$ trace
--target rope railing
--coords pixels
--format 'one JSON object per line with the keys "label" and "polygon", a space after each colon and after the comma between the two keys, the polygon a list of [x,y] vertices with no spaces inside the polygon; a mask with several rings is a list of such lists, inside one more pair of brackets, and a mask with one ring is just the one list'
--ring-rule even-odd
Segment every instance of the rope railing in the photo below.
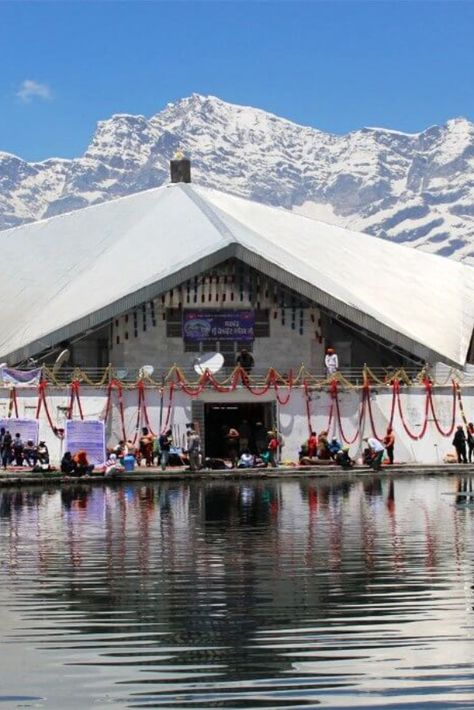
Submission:
{"label": "rope railing", "polygon": [[[377,439],[383,438],[383,431],[378,429],[381,420],[372,409],[372,395],[384,391],[391,396],[390,416],[386,423],[391,428],[396,417],[409,438],[414,441],[422,439],[428,430],[431,422],[441,437],[450,438],[454,431],[459,411],[465,425],[467,418],[462,399],[461,385],[452,378],[450,389],[451,406],[449,413],[438,407],[434,395],[434,383],[425,375],[424,381],[416,381],[418,388],[424,390],[423,423],[415,425],[410,421],[410,409],[405,397],[402,403],[401,388],[411,391],[400,378],[387,383],[371,385],[371,375],[366,370],[364,383],[354,397],[359,400],[355,430],[350,435],[347,430],[348,423],[341,412],[340,393],[351,382],[341,373],[335,373],[328,384],[323,404],[315,406],[312,394],[324,388],[308,384],[305,370],[300,368],[294,379],[284,380],[285,384],[281,385],[282,375],[275,370],[270,368],[261,387],[256,387],[250,381],[249,375],[241,368],[235,368],[231,379],[223,386],[207,369],[195,383],[189,383],[180,369],[175,367],[174,372],[175,378],[163,383],[153,391],[148,388],[144,378],[126,386],[114,377],[110,379],[105,389],[107,397],[100,419],[107,423],[113,409],[118,412],[121,436],[124,440],[129,436],[135,441],[141,428],[145,425],[152,434],[162,432],[168,426],[172,416],[174,392],[179,390],[191,397],[196,397],[208,386],[221,393],[229,393],[240,387],[245,388],[254,396],[259,397],[272,390],[279,404],[284,408],[289,402],[295,387],[299,387],[306,403],[308,430],[312,432],[312,417],[317,414],[327,416],[326,432],[338,431],[344,442],[350,445],[361,439],[368,428]],[[64,435],[64,428],[54,421],[54,408],[48,399],[59,385],[49,383],[43,378],[36,386],[37,397],[35,418],[39,419],[42,411],[53,433],[61,439]],[[76,379],[70,382],[68,404],[65,409],[68,420],[75,418],[85,419],[88,414],[82,403],[81,381]],[[16,419],[19,413],[17,397],[25,392],[10,385],[9,394],[8,419]],[[125,408],[130,406],[130,399],[136,403],[135,424],[131,435],[125,417]],[[153,400],[153,415],[147,410]],[[127,388],[129,392],[125,401],[123,390]],[[157,401],[160,414],[157,422]],[[300,377],[301,385],[294,384]]]}

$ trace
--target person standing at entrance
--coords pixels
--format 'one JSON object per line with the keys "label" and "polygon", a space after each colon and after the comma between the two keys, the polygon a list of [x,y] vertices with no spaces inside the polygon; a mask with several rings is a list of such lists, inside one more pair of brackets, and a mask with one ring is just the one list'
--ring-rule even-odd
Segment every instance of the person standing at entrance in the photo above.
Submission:
{"label": "person standing at entrance", "polygon": [[147,427],[142,427],[142,433],[139,440],[139,465],[144,458],[145,460],[146,466],[149,467],[153,465],[153,442],[154,438],[150,433]]}
{"label": "person standing at entrance", "polygon": [[256,453],[259,455],[266,450],[267,438],[265,427],[263,422],[258,421],[255,426],[255,441]]}
{"label": "person standing at entrance", "polygon": [[250,444],[250,440],[251,432],[250,427],[247,420],[245,418],[241,423],[239,427],[240,439],[240,450],[243,451],[249,448]]}
{"label": "person standing at entrance", "polygon": [[372,454],[372,460],[370,465],[374,471],[380,471],[384,452],[385,448],[379,440],[372,437],[364,438],[364,440],[368,445]]}
{"label": "person standing at entrance", "polygon": [[466,446],[466,437],[462,425],[458,425],[452,443],[456,450],[458,461],[458,463],[467,463]]}
{"label": "person standing at entrance", "polygon": [[390,465],[394,463],[394,453],[395,435],[392,428],[388,426],[387,430],[386,435],[383,440],[389,461]]}
{"label": "person standing at entrance", "polygon": [[326,373],[329,378],[336,373],[339,369],[339,365],[338,356],[334,349],[329,346],[326,351],[325,361]]}
{"label": "person standing at entrance", "polygon": [[198,471],[200,467],[200,461],[201,443],[199,435],[195,429],[193,424],[189,424],[187,434],[187,449],[189,458],[189,462],[191,471]]}
{"label": "person standing at entrance", "polygon": [[268,432],[269,437],[268,446],[268,461],[270,466],[276,468],[277,466],[277,458],[278,454],[279,444],[278,438],[276,432],[272,431]]}
{"label": "person standing at entrance", "polygon": [[228,458],[230,459],[232,467],[235,468],[237,465],[239,458],[239,447],[240,435],[236,428],[230,427],[226,436],[227,442],[227,448]]}

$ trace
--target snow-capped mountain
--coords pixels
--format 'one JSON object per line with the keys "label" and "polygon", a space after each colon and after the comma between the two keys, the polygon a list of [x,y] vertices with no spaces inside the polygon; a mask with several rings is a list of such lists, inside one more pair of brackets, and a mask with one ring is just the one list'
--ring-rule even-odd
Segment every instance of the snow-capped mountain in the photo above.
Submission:
{"label": "snow-capped mountain", "polygon": [[433,126],[418,134],[409,134],[381,128],[365,128],[340,137],[299,125],[258,109],[233,105],[214,97],[193,96],[167,105],[164,110],[149,119],[142,116],[116,115],[99,123],[91,143],[83,157],[71,160],[55,159],[31,164],[11,154],[0,153],[0,229],[93,204],[166,183],[169,179],[169,160],[179,147],[192,158],[192,181],[256,200],[296,210],[301,213],[474,264],[474,124],[463,118],[450,120],[443,126]]}

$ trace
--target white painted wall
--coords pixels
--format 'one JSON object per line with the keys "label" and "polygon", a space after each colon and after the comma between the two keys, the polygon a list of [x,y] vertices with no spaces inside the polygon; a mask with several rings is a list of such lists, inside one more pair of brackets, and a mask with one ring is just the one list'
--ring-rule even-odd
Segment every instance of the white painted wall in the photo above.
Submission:
{"label": "white painted wall", "polygon": [[[430,415],[427,431],[423,439],[414,441],[406,434],[396,410],[394,421],[396,436],[396,461],[431,463],[442,462],[444,455],[454,450],[451,444],[453,434],[447,437],[438,433]],[[295,461],[301,444],[308,437],[308,422],[303,389],[294,389],[287,405],[277,404],[280,429],[285,441],[282,459]],[[419,432],[424,418],[425,396],[424,387],[403,388],[401,394],[402,407],[408,425],[414,434]],[[175,389],[169,422],[176,443],[184,443],[185,424],[191,420],[191,406],[192,398]],[[348,390],[339,392],[340,409],[345,438],[352,438],[357,428],[360,397],[360,391]],[[79,392],[85,419],[104,418],[107,397],[105,388],[100,389],[82,386]],[[372,395],[372,408],[377,434],[384,435],[389,418],[392,399],[391,390],[374,391]],[[48,408],[55,425],[64,426],[69,397],[69,388],[47,387]],[[312,392],[310,404],[312,428],[319,432],[327,427],[331,399],[327,392]],[[450,387],[434,388],[433,398],[440,427],[448,430],[452,417],[452,391]],[[277,398],[273,389],[261,398],[250,395],[244,387],[226,395],[210,391],[202,392],[200,399],[207,402],[232,401],[273,401]],[[136,430],[138,403],[138,390],[127,390],[122,391],[127,437],[133,438]],[[37,402],[37,389],[17,388],[18,413],[20,417],[35,418]],[[53,462],[58,462],[62,453],[62,442],[52,433],[43,408],[40,414],[40,438],[47,442]],[[160,426],[161,395],[159,388],[146,388],[146,403],[152,429],[157,432]],[[107,430],[108,443],[115,444],[121,437],[118,398],[115,390]],[[462,388],[462,398],[467,419],[474,419],[474,386]],[[9,390],[0,388],[0,417],[8,416]],[[166,389],[163,402],[162,425],[166,422],[169,403],[169,389]],[[329,435],[342,436],[334,417]],[[352,455],[357,456],[361,449],[360,439],[350,447]],[[373,435],[367,416],[362,434]],[[455,423],[462,423],[458,407]],[[285,399],[286,389],[279,391],[280,399]],[[78,417],[77,405],[73,416]]]}

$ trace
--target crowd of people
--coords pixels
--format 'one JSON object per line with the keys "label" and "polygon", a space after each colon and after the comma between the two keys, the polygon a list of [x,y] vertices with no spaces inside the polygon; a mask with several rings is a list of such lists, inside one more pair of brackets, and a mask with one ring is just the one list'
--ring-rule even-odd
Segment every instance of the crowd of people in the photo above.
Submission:
{"label": "crowd of people", "polygon": [[458,463],[472,463],[474,448],[474,424],[470,421],[466,427],[466,432],[462,425],[458,425],[452,442],[455,449]]}
{"label": "crowd of people", "polygon": [[48,447],[43,440],[36,444],[30,439],[24,442],[21,435],[18,431],[13,437],[8,429],[2,427],[0,430],[0,456],[3,469],[6,470],[8,466],[24,467],[26,466],[35,471],[40,471],[49,470],[50,464]]}
{"label": "crowd of people", "polygon": [[[201,438],[193,423],[186,424],[186,442],[184,448],[173,441],[172,429],[168,429],[158,436],[153,436],[147,427],[142,428],[137,445],[130,440],[118,442],[117,446],[109,451],[109,458],[106,463],[116,471],[118,466],[123,466],[126,456],[132,457],[137,465],[159,466],[163,471],[170,467],[187,465],[192,472],[202,468],[216,469],[277,467],[283,442],[281,434],[273,430],[266,431],[261,422],[257,422],[254,432],[244,419],[238,431],[236,427],[228,427],[223,435],[225,440],[226,458],[203,457]],[[110,461],[110,456],[116,457]]]}
{"label": "crowd of people", "polygon": [[[107,451],[107,459],[101,469],[104,476],[112,476],[124,471],[126,457],[133,459],[134,465],[159,466],[164,471],[170,466],[188,466],[191,471],[206,469],[258,468],[277,467],[281,459],[281,450],[284,444],[281,434],[276,429],[266,430],[261,421],[251,428],[245,419],[238,428],[229,426],[224,434],[227,458],[205,458],[202,451],[201,438],[193,423],[186,424],[186,444],[184,448],[175,445],[171,428],[155,437],[147,427],[143,427],[136,443],[131,440],[121,441],[114,448]],[[23,441],[19,432],[14,435],[2,427],[0,431],[0,457],[4,471],[9,466],[23,467],[27,466],[35,472],[55,470],[51,467],[48,448],[43,440],[36,445],[32,440]],[[335,437],[329,437],[328,431],[312,432],[301,446],[299,453],[299,465],[308,466],[334,462],[343,469],[351,469],[356,463],[350,454],[350,446],[345,446]],[[385,458],[387,464],[394,464],[395,433],[389,426],[382,440],[372,437],[366,437],[360,463],[370,466],[375,471],[380,470]],[[474,424],[470,422],[464,431],[463,425],[458,425],[452,442],[458,463],[472,463],[474,454]],[[63,455],[60,468],[62,473],[67,476],[77,477],[90,475],[95,468],[89,461],[85,449],[73,453],[67,450]]]}
{"label": "crowd of people", "polygon": [[[299,452],[299,465],[315,465],[333,462],[339,465],[344,469],[352,468],[356,463],[350,455],[350,447],[342,445],[336,437],[329,437],[328,432],[324,430],[317,434],[314,430],[310,434],[308,440],[303,443]],[[362,463],[369,466],[375,470],[380,470],[385,455],[389,464],[394,464],[394,457],[395,435],[392,428],[388,426],[385,437],[381,441],[374,437],[368,437],[363,439],[365,447],[362,453]]]}

